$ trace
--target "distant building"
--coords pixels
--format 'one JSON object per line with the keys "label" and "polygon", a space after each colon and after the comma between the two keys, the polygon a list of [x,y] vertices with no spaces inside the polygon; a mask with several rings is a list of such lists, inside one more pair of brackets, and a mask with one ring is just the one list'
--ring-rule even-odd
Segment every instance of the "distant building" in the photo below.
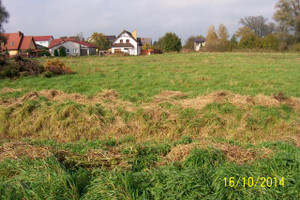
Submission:
{"label": "distant building", "polygon": [[117,37],[114,35],[107,35],[105,36],[108,41],[112,44],[113,44],[113,43],[116,39]]}
{"label": "distant building", "polygon": [[[113,44],[113,43],[116,39],[117,37],[114,35],[105,35],[106,39],[111,43],[109,44]],[[92,37],[88,38],[88,42],[93,43],[94,42],[92,38],[90,38]]]}
{"label": "distant building", "polygon": [[64,48],[67,55],[68,56],[78,56],[95,55],[96,53],[97,46],[84,42],[79,41],[71,39],[71,38],[64,39],[60,38],[61,39],[53,39],[49,47],[50,54],[53,56],[54,56],[54,52],[57,48],[57,51],[60,51],[60,49]]}
{"label": "distant building", "polygon": [[52,40],[54,39],[53,36],[33,36],[34,40],[37,45],[40,45],[44,47],[49,48],[49,46]]}
{"label": "distant building", "polygon": [[142,45],[147,44],[152,45],[152,38],[142,38],[141,36],[140,40],[142,44]]}
{"label": "distant building", "polygon": [[201,48],[205,46],[205,40],[206,42],[205,38],[196,38],[194,41],[194,51],[200,51]]}
{"label": "distant building", "polygon": [[131,33],[125,30],[123,30],[116,39],[112,45],[112,53],[123,52],[123,53],[127,53],[130,55],[140,55],[141,53],[141,48],[142,44],[140,40],[140,39],[137,38],[137,31],[134,31]]}
{"label": "distant building", "polygon": [[6,37],[7,40],[5,44],[1,44],[1,49],[2,51],[6,51],[8,52],[10,56],[16,56],[14,55],[24,54],[28,55],[30,51],[35,52],[37,51],[37,49],[33,36],[24,36],[24,34],[20,31],[16,33],[5,33],[3,34],[5,38]]}

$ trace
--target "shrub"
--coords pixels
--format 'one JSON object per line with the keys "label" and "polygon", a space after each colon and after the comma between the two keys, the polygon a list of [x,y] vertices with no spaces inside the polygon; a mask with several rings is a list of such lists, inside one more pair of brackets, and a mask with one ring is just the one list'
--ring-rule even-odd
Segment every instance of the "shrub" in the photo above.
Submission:
{"label": "shrub", "polygon": [[56,48],[54,51],[54,56],[57,57],[59,56],[58,50]]}
{"label": "shrub", "polygon": [[59,49],[59,53],[61,57],[65,57],[66,55],[66,49],[63,47],[62,47]]}
{"label": "shrub", "polygon": [[51,56],[48,50],[42,50],[38,52],[38,55],[39,57],[44,56]]}
{"label": "shrub", "polygon": [[294,44],[288,47],[289,50],[291,51],[295,51],[299,52],[300,50],[300,43],[296,43],[298,44]]}
{"label": "shrub", "polygon": [[[45,71],[51,72],[55,75],[70,74],[74,73],[73,72],[72,69],[68,67],[61,61],[57,59],[53,59],[55,60],[47,60],[45,66]],[[50,75],[49,73],[48,75]]]}
{"label": "shrub", "polygon": [[21,56],[17,56],[13,59],[9,60],[1,59],[0,62],[0,78],[9,78],[22,76],[33,75],[41,74],[44,70],[43,66],[37,61],[35,60],[23,58]]}

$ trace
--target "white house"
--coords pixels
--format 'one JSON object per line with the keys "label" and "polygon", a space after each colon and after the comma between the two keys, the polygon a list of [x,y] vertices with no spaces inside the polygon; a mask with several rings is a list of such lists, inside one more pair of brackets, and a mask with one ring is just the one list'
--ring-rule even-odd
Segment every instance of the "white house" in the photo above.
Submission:
{"label": "white house", "polygon": [[206,40],[203,38],[196,38],[194,41],[194,50],[196,51],[200,51],[201,48],[205,46],[205,44]]}
{"label": "white house", "polygon": [[53,36],[33,36],[35,43],[39,45],[43,46],[47,48],[49,48],[49,46],[52,40],[53,40]]}
{"label": "white house", "polygon": [[63,39],[53,39],[49,47],[50,54],[53,56],[56,49],[57,49],[58,53],[62,48],[65,50],[67,56],[78,56],[95,55],[96,53],[97,46],[87,43],[70,39],[67,40]]}
{"label": "white house", "polygon": [[127,53],[130,55],[140,55],[141,53],[141,46],[142,46],[141,42],[137,37],[137,33],[138,32],[134,31],[131,33],[125,30],[124,29],[116,39],[112,45],[112,53],[120,52]]}

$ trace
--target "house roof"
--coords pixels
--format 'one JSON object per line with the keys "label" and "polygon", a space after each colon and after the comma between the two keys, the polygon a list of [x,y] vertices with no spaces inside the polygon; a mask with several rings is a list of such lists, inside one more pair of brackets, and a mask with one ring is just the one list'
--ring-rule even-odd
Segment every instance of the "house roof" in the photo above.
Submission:
{"label": "house roof", "polygon": [[110,41],[115,41],[116,38],[118,38],[114,35],[108,35],[104,37],[108,38],[106,39]]}
{"label": "house roof", "polygon": [[[7,33],[3,34],[7,39],[6,43],[4,47],[4,49],[11,50],[21,50],[36,49],[36,44],[35,46],[34,40],[32,36],[24,36],[24,34],[20,31],[16,33]],[[32,49],[31,47],[32,41],[34,46]]]}
{"label": "house roof", "polygon": [[204,38],[195,38],[194,42],[205,42],[207,40]]}
{"label": "house roof", "polygon": [[50,42],[49,49],[60,44],[64,42],[64,40],[60,38],[61,39],[54,39]]}
{"label": "house roof", "polygon": [[130,43],[115,43],[111,46],[114,47],[129,47],[133,48],[134,46]]}
{"label": "house roof", "polygon": [[120,37],[122,37],[120,36],[124,33],[127,33],[129,36],[130,37],[134,40],[141,46],[141,42],[136,39],[140,39],[139,38],[135,39],[130,32],[129,32],[125,30],[123,30],[118,36],[116,39],[118,39]]}
{"label": "house roof", "polygon": [[26,50],[31,49],[31,44],[35,45],[34,46],[33,50],[34,49],[38,49],[37,48],[35,44],[34,40],[32,36],[24,36],[23,38],[19,49],[22,50]]}
{"label": "house roof", "polygon": [[53,36],[33,36],[34,40],[37,41],[48,41],[52,38],[53,40]]}
{"label": "house roof", "polygon": [[7,40],[5,45],[5,49],[10,50],[18,50],[21,42],[22,41],[23,33],[19,32],[15,33],[5,33],[3,34],[5,38],[6,37]]}
{"label": "house roof", "polygon": [[92,48],[97,48],[97,46],[92,44],[80,41],[72,41],[71,39],[71,41],[79,44],[85,46]]}
{"label": "house roof", "polygon": [[152,38],[140,38],[142,44],[146,44],[145,43],[152,45]]}
{"label": "house roof", "polygon": [[53,39],[50,44],[49,47],[49,49],[69,41],[72,42],[77,43],[84,46],[91,48],[97,48],[97,46],[95,45],[84,42],[78,41],[71,38],[62,38],[58,39]]}

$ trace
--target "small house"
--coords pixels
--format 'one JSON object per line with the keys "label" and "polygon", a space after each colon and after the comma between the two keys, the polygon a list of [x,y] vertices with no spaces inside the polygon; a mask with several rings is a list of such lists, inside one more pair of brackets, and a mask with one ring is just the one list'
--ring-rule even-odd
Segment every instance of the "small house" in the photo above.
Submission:
{"label": "small house", "polygon": [[67,56],[78,56],[95,55],[96,53],[97,46],[84,42],[70,39],[72,38],[65,39],[62,38],[58,39],[53,39],[49,47],[50,54],[53,56],[56,49],[58,52],[59,53],[63,48],[65,51]]}
{"label": "small house", "polygon": [[119,52],[126,53],[130,55],[140,55],[141,53],[141,46],[142,46],[141,42],[137,37],[137,33],[138,32],[134,31],[131,33],[125,30],[123,30],[116,39],[112,45],[111,51],[113,52],[111,53],[117,53]]}

